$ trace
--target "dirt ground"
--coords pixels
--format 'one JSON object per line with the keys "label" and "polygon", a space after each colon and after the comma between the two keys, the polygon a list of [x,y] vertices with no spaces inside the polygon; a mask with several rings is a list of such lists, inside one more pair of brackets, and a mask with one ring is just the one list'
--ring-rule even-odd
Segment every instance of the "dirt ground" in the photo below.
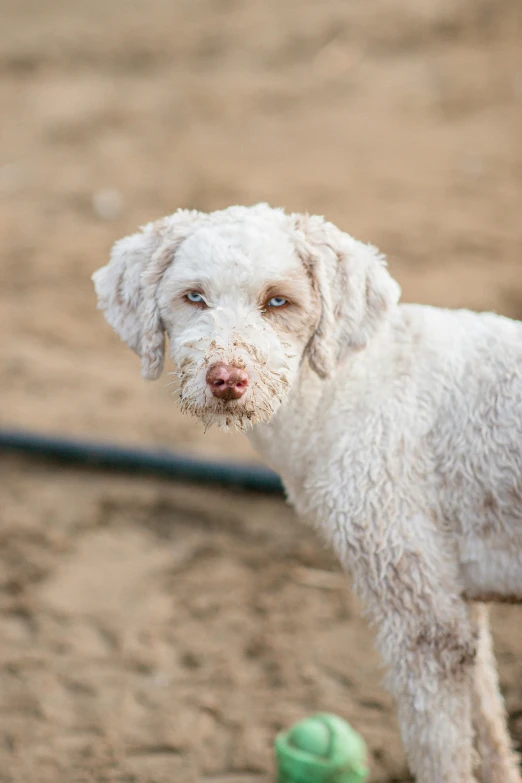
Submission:
{"label": "dirt ground", "polygon": [[[137,359],[120,343],[96,310],[89,275],[106,260],[111,243],[145,222],[182,206],[206,209],[265,200],[291,209],[323,213],[354,235],[382,247],[408,301],[492,310],[522,319],[522,8],[517,0],[266,0],[259,4],[244,0],[46,0],[0,0],[0,426],[152,444],[228,459],[256,459],[240,436],[209,432],[178,413],[164,381],[147,385],[139,379]],[[153,480],[70,470],[3,455],[0,459],[0,783],[262,783],[273,780],[272,743],[276,731],[315,710],[332,710],[347,718],[364,735],[370,750],[373,782],[409,780],[391,701],[380,685],[382,673],[369,631],[331,555],[280,500]],[[495,608],[494,624],[501,679],[515,739],[522,744],[522,612],[516,608]]]}

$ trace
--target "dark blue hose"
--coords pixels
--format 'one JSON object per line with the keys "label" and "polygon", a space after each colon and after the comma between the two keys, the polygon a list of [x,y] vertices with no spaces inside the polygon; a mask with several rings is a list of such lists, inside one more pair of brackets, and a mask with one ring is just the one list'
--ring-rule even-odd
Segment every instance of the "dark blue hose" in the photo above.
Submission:
{"label": "dark blue hose", "polygon": [[283,492],[282,484],[278,476],[268,468],[252,464],[239,464],[226,461],[220,462],[187,456],[164,449],[141,448],[52,436],[12,430],[0,430],[0,449],[54,460],[70,465],[82,465],[94,468],[161,476],[183,481],[199,483],[207,483],[272,494],[279,494]]}

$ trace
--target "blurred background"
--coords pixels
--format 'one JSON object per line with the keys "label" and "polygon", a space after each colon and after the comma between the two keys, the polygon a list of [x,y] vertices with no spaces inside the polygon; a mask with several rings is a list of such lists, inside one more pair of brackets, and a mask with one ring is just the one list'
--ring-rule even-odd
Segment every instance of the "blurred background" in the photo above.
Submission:
{"label": "blurred background", "polygon": [[[118,339],[97,311],[89,275],[107,260],[112,242],[144,223],[185,206],[206,210],[260,201],[324,215],[358,238],[380,246],[408,301],[491,310],[522,319],[522,7],[517,0],[248,0],[0,0],[0,378],[0,426],[168,447],[215,458],[256,460],[242,436],[209,431],[178,413],[165,377],[153,385],[140,380],[138,360]],[[362,732],[370,746],[373,781],[408,781],[391,701],[380,686],[381,671],[368,629],[332,557],[280,500],[150,479],[81,472],[2,455],[0,479],[0,782],[253,783],[272,779],[272,739],[279,729],[317,709],[339,712]],[[522,741],[522,627],[520,609],[495,609],[496,643],[512,733]]]}

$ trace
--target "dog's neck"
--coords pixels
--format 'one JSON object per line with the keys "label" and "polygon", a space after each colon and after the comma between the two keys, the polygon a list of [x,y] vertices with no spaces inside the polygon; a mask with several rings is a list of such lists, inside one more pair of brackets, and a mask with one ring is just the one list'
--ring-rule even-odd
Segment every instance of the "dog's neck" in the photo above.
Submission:
{"label": "dog's neck", "polygon": [[330,404],[332,397],[342,393],[355,407],[358,396],[367,397],[371,395],[373,386],[388,383],[388,371],[394,364],[397,350],[401,351],[399,335],[404,329],[402,308],[397,308],[396,312],[364,349],[350,352],[340,364],[332,377],[323,380],[313,371],[307,361],[303,362],[298,375],[285,401],[268,423],[257,425],[246,434],[252,446],[274,470],[281,475],[287,488],[301,486],[309,468],[310,438],[317,436],[319,422],[327,420],[329,411],[337,410],[338,406]]}
{"label": "dog's neck", "polygon": [[[301,365],[299,374],[284,402],[268,423],[258,424],[246,434],[252,446],[273,469],[281,475],[287,488],[293,484],[302,483],[306,469],[306,456],[309,452],[309,435],[316,430],[317,420],[321,418],[321,411],[327,404],[326,399],[331,391],[331,385],[337,382],[335,376],[323,381],[311,368],[307,361]],[[345,366],[341,371],[343,375],[348,371]]]}

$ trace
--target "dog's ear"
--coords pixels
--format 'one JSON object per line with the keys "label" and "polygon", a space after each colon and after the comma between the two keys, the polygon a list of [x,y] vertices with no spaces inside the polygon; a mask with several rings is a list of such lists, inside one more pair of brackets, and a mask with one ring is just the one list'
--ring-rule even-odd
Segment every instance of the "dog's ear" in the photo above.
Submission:
{"label": "dog's ear", "polygon": [[315,288],[320,302],[320,317],[307,349],[310,365],[321,378],[329,377],[342,359],[349,351],[362,349],[379,328],[389,312],[397,304],[401,292],[399,286],[387,271],[385,258],[372,246],[359,242],[319,216],[292,215],[298,253],[304,264]]}
{"label": "dog's ear", "polygon": [[95,272],[92,277],[98,299],[98,308],[104,311],[105,318],[118,334],[141,359],[141,372],[144,378],[157,379],[163,370],[165,347],[165,334],[158,307],[156,292],[164,272],[173,261],[176,250],[195,224],[203,217],[203,213],[192,210],[179,210],[171,216],[144,226],[139,233],[124,238],[115,243],[112,249],[109,263]]}

